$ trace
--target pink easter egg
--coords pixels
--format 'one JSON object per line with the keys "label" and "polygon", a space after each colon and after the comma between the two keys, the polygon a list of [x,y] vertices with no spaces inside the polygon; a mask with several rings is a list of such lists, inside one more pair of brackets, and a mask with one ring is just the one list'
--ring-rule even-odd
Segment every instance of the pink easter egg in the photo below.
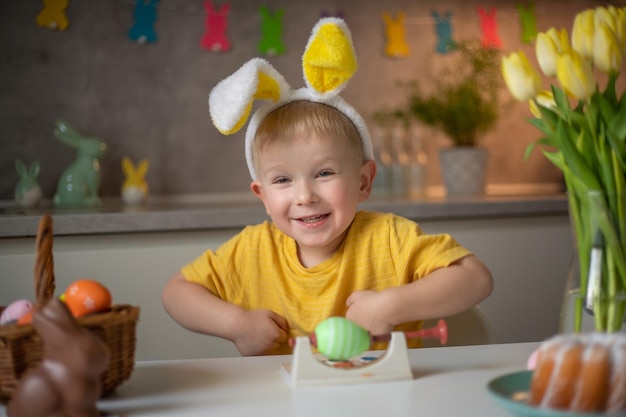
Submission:
{"label": "pink easter egg", "polygon": [[21,299],[13,302],[6,307],[0,316],[0,325],[6,324],[12,321],[17,321],[24,315],[34,308],[34,304],[30,301],[25,299]]}

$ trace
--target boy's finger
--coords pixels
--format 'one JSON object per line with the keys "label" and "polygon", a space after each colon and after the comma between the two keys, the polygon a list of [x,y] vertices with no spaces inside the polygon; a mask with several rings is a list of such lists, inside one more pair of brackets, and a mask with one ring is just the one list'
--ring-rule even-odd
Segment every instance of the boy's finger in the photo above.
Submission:
{"label": "boy's finger", "polygon": [[288,323],[286,319],[280,315],[274,312],[272,312],[271,318],[280,328],[286,332],[290,331],[289,330],[289,326]]}

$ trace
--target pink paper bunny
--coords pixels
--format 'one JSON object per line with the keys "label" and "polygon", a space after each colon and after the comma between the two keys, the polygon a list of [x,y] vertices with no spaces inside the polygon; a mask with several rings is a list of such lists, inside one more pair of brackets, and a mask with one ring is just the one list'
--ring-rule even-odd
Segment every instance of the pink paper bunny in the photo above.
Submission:
{"label": "pink paper bunny", "polygon": [[491,47],[496,48],[501,48],[501,41],[498,35],[498,28],[496,18],[496,9],[492,7],[487,13],[482,7],[478,7],[477,11],[480,17],[481,22],[482,36],[482,45],[487,48]]}
{"label": "pink paper bunny", "polygon": [[216,11],[213,3],[209,0],[205,0],[204,5],[207,15],[205,22],[206,27],[206,31],[200,42],[201,48],[215,52],[225,52],[229,50],[231,46],[231,44],[226,34],[228,26],[227,16],[231,7],[228,3],[224,4]]}

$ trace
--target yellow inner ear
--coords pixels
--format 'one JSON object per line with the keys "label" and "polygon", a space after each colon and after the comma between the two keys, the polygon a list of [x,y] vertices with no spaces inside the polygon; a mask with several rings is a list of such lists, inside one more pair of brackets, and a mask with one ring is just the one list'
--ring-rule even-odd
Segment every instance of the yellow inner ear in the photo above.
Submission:
{"label": "yellow inner ear", "polygon": [[244,125],[248,119],[252,109],[254,99],[279,101],[280,97],[280,87],[278,83],[275,79],[260,70],[257,74],[258,80],[257,89],[243,111],[240,118],[232,128],[228,130],[217,129],[224,135],[230,135],[240,130]]}
{"label": "yellow inner ear", "polygon": [[346,83],[354,74],[357,68],[356,56],[353,50],[351,41],[341,29],[337,25],[331,24],[327,24],[320,27],[317,33],[310,43],[303,56],[303,69],[304,75],[311,86],[317,91],[321,93],[326,93],[332,91]]}
{"label": "yellow inner ear", "polygon": [[280,88],[278,83],[275,79],[260,70],[257,75],[258,75],[258,82],[257,89],[253,97],[257,99],[278,101],[280,97]]}

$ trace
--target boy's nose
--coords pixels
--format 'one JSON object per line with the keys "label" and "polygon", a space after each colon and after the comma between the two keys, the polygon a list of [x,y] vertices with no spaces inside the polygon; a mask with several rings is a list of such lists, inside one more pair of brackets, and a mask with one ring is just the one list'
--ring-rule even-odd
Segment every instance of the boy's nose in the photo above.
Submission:
{"label": "boy's nose", "polygon": [[316,201],[316,194],[312,186],[306,182],[300,182],[297,187],[296,196],[296,200],[299,205],[305,205],[313,203]]}

